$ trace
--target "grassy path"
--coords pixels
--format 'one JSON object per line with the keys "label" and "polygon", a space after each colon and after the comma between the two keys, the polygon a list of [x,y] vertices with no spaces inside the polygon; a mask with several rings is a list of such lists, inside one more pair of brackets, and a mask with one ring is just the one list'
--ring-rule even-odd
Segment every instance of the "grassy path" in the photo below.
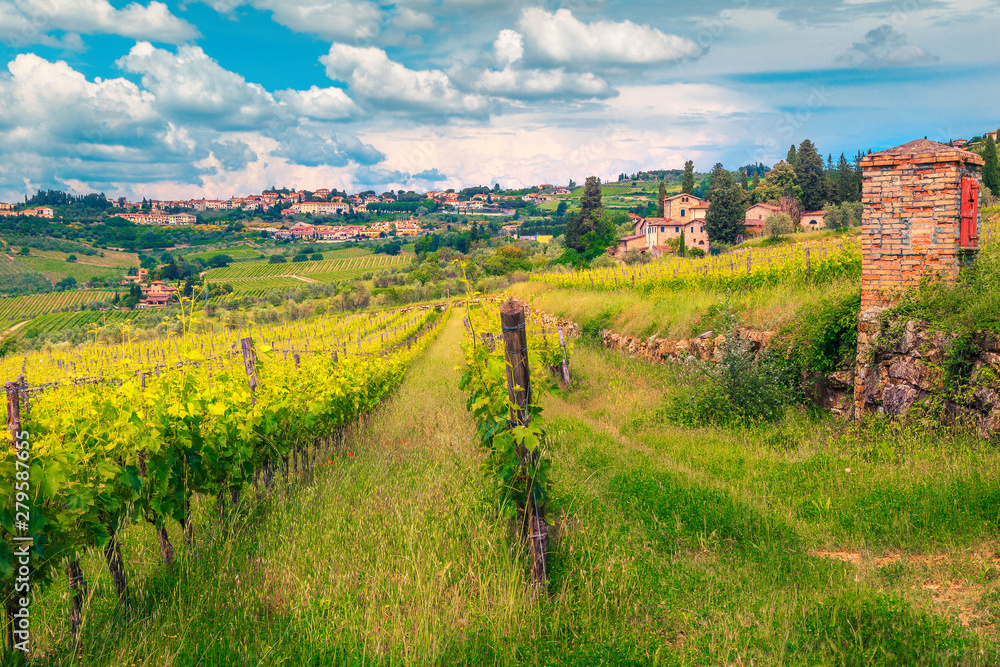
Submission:
{"label": "grassy path", "polygon": [[[553,463],[553,532],[548,599],[534,600],[528,592],[525,558],[490,503],[496,494],[484,477],[464,394],[457,389],[462,312],[457,312],[384,407],[352,430],[329,456],[315,482],[252,509],[228,538],[214,528],[214,501],[199,506],[197,545],[189,551],[172,532],[180,556],[172,570],[162,567],[154,535],[144,525],[128,530],[124,552],[136,599],[136,613],[128,623],[117,617],[107,571],[95,553],[83,562],[91,584],[80,661],[68,657],[65,584],[54,585],[32,611],[40,652],[51,665],[719,665],[997,665],[997,652],[989,634],[965,628],[959,613],[924,585],[961,583],[990,620],[1000,581],[1000,564],[961,557],[996,532],[996,520],[967,510],[967,498],[991,498],[997,454],[979,451],[979,487],[960,471],[970,462],[945,445],[888,437],[872,451],[830,430],[830,422],[796,416],[775,427],[742,432],[679,429],[656,421],[655,409],[685,381],[671,371],[578,345],[572,365],[580,386],[545,401]],[[897,503],[858,512],[880,483],[898,493]],[[819,556],[821,550],[861,553],[863,566]],[[908,558],[927,555],[928,547],[949,558],[921,569]],[[863,565],[892,551],[901,557],[890,571]],[[850,485],[834,472],[847,466],[859,472]],[[972,490],[949,497],[950,488]],[[945,529],[943,541],[927,542]]]}

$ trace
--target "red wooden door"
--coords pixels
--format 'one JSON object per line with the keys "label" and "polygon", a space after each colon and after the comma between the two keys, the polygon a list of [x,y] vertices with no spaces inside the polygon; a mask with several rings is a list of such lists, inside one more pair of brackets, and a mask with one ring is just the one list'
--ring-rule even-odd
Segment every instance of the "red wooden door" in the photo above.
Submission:
{"label": "red wooden door", "polygon": [[977,179],[969,178],[962,178],[962,197],[960,231],[960,247],[964,249],[978,249],[978,227],[979,195],[980,185]]}

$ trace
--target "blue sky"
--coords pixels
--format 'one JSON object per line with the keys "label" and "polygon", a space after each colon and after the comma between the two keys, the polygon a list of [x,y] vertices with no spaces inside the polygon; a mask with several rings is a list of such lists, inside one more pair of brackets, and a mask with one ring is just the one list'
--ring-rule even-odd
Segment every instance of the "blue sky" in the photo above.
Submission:
{"label": "blue sky", "polygon": [[388,4],[369,0],[205,0],[194,2],[79,0],[0,0],[0,201],[17,200],[38,187],[152,198],[227,197],[275,185],[314,189],[429,189],[484,184],[511,187],[660,168],[679,168],[690,158],[702,172],[721,160],[731,170],[749,162],[775,163],[791,144],[810,137],[824,154],[883,148],[924,136],[938,140],[975,135],[1000,127],[997,35],[1000,31],[1000,0],[841,0],[796,2],[723,0],[665,2],[602,0],[407,0]]}

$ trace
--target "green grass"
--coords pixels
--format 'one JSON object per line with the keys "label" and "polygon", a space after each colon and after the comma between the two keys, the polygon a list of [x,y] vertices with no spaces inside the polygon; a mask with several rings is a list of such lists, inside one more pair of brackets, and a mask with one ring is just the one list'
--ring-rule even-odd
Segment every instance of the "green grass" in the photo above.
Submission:
{"label": "green grass", "polygon": [[[656,335],[662,338],[677,339],[698,335],[712,328],[712,315],[719,306],[721,295],[717,290],[698,288],[682,290],[657,289],[648,294],[627,290],[601,292],[584,289],[562,288],[538,282],[523,282],[512,285],[509,291],[520,298],[530,301],[543,310],[583,324],[606,313],[607,319],[601,326],[621,334],[643,337]],[[832,285],[781,285],[734,292],[730,296],[743,322],[748,326],[773,331],[792,321],[801,307],[831,293],[856,288],[857,282],[842,281]]]}
{"label": "green grass", "polygon": [[464,396],[456,387],[461,318],[456,316],[408,374],[397,395],[326,453],[317,479],[255,504],[251,491],[229,536],[216,526],[213,500],[198,499],[195,547],[188,549],[172,526],[178,561],[169,569],[160,564],[155,539],[147,526],[132,526],[124,536],[125,557],[136,600],[136,613],[127,623],[117,616],[103,559],[91,552],[82,563],[90,583],[80,661],[70,657],[65,618],[67,589],[62,576],[32,609],[37,653],[50,665],[258,665],[408,664],[562,665],[992,665],[999,659],[993,631],[1000,616],[1000,562],[996,550],[998,453],[965,436],[942,437],[888,424],[859,434],[825,417],[795,412],[774,427],[740,430],[682,430],[649,419],[657,406],[688,383],[686,374],[578,345],[574,354],[575,388],[545,401],[552,456],[553,537],[548,597],[536,601],[527,587],[525,557],[512,545],[510,528],[493,510]]}

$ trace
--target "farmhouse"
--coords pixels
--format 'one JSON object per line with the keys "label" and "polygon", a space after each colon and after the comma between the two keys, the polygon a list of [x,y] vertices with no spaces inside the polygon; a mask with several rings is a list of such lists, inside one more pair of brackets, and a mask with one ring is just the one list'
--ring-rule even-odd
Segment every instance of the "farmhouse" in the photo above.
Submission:
{"label": "farmhouse", "polygon": [[745,217],[745,224],[748,235],[759,236],[763,234],[764,230],[764,221],[769,217],[775,214],[783,212],[779,207],[768,204],[758,203],[748,208]]}
{"label": "farmhouse", "polygon": [[803,213],[799,223],[801,228],[807,230],[814,230],[824,228],[826,211],[813,211],[809,212]]}

